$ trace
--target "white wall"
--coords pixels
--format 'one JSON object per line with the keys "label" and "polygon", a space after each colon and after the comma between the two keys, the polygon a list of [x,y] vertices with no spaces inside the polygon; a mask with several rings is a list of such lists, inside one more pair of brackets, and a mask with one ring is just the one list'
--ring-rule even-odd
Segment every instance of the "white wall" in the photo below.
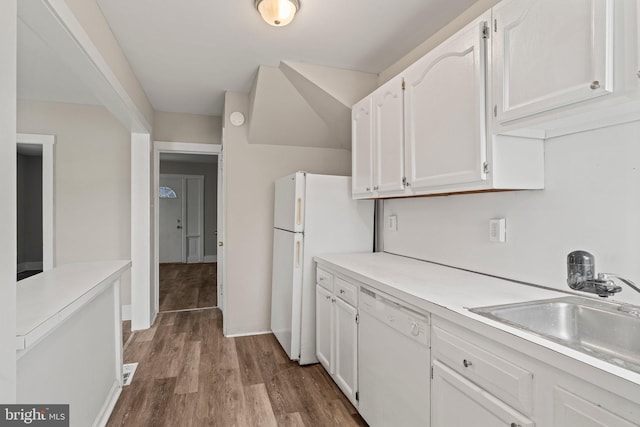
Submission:
{"label": "white wall", "polygon": [[[54,151],[54,215],[55,257],[57,265],[86,261],[131,258],[131,178],[130,148],[131,134],[104,107],[29,101],[20,101],[18,105],[18,132],[51,134],[57,136]],[[130,273],[126,272],[122,280],[122,304],[130,304]]]}
{"label": "white wall", "polygon": [[0,205],[0,239],[0,403],[14,403],[16,396],[16,361],[15,348],[16,318],[16,261],[17,257],[16,224],[16,95],[17,41],[17,0],[2,0],[0,4],[0,65],[0,126],[0,176],[4,185],[3,201]]}
{"label": "white wall", "polygon": [[351,175],[351,152],[344,150],[270,145],[250,144],[247,138],[248,123],[238,128],[229,123],[228,117],[231,112],[240,111],[248,117],[249,99],[246,93],[227,92],[225,99],[224,183],[226,198],[224,207],[226,227],[225,245],[226,267],[226,290],[225,325],[228,335],[267,331],[270,327],[274,180],[280,177],[299,170],[315,173]]}
{"label": "white wall", "polygon": [[[217,229],[217,163],[180,162],[176,161],[166,161],[161,159],[160,164],[160,174],[169,174],[198,175],[204,176],[204,232],[205,236],[204,245],[204,256],[216,256],[217,252],[217,238],[215,233]],[[218,156],[210,156],[216,159]]]}
{"label": "white wall", "polygon": [[153,129],[154,139],[157,141],[205,143],[214,144],[221,144],[221,130],[222,124],[220,116],[211,116],[181,113],[172,113],[156,111],[154,117]]}
{"label": "white wall", "polygon": [[424,42],[409,52],[401,59],[379,74],[378,79],[378,84],[380,85],[394,77],[410,65],[447,39],[463,27],[499,2],[501,0],[479,0]]}
{"label": "white wall", "polygon": [[[398,215],[398,232],[385,231],[384,238],[385,251],[559,289],[570,290],[566,284],[566,256],[572,250],[583,249],[595,254],[597,271],[618,273],[640,284],[640,122],[623,125],[551,139],[545,143],[545,190],[390,200],[384,202],[385,217],[391,214]],[[488,237],[488,220],[497,217],[506,217],[508,241],[504,244],[490,243]],[[623,292],[614,299],[640,304],[640,295],[623,285]]]}

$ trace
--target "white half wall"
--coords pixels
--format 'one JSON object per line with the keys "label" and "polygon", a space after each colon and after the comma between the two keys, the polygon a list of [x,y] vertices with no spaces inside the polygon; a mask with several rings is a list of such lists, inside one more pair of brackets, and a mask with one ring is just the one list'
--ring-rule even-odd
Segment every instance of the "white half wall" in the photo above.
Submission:
{"label": "white half wall", "polygon": [[[384,216],[397,215],[398,232],[384,231],[384,246],[386,252],[432,261],[480,272],[564,290],[570,290],[566,283],[566,255],[579,248],[595,254],[597,272],[617,273],[640,284],[640,142],[640,121],[623,125],[551,139],[545,143],[545,190],[389,200],[384,202]],[[489,242],[489,222],[490,218],[506,218],[507,238],[504,244]],[[640,304],[640,295],[622,284],[623,291],[613,299]]]}
{"label": "white half wall", "polygon": [[289,146],[250,144],[247,135],[248,124],[238,127],[231,125],[228,118],[231,112],[240,111],[248,118],[249,98],[247,93],[227,92],[225,99],[224,181],[225,193],[225,266],[226,270],[225,293],[225,327],[227,335],[241,335],[269,331],[270,327],[274,183],[275,179],[299,170],[315,173],[342,175],[351,175],[351,154],[348,150]]}
{"label": "white half wall", "polygon": [[3,225],[0,229],[0,402],[10,404],[16,401],[16,355],[15,351],[16,321],[16,261],[17,257],[16,198],[16,93],[17,81],[16,77],[17,61],[17,0],[5,0],[0,3],[0,74],[0,175],[4,184],[3,203],[0,204],[0,221]]}

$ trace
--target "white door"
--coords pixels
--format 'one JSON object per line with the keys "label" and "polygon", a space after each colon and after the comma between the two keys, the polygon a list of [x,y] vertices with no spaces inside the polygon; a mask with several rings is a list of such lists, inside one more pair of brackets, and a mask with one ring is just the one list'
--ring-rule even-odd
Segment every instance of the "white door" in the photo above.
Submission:
{"label": "white door", "polygon": [[374,190],[380,193],[398,192],[403,193],[404,161],[403,100],[402,77],[398,76],[386,83],[373,94],[374,112],[374,129],[376,174],[374,180]]}
{"label": "white door", "polygon": [[339,298],[335,298],[334,308],[335,318],[335,378],[338,385],[356,407],[357,406],[356,395],[358,382],[357,355],[357,338],[358,340],[356,315],[358,310]]}
{"label": "white door", "polygon": [[494,32],[493,53],[495,98],[497,119],[500,123],[611,93],[613,89],[612,71],[613,43],[612,16],[615,0],[511,0],[500,2],[494,9]]}
{"label": "white door", "polygon": [[317,285],[316,288],[316,355],[319,361],[330,374],[334,373],[334,367],[332,350],[334,348],[332,343],[334,339],[333,332],[334,327],[332,310],[333,312],[332,294],[321,286]]}
{"label": "white door", "polygon": [[436,360],[433,363],[433,375],[431,395],[432,399],[431,405],[432,411],[431,427],[488,427],[505,426],[534,427],[536,424],[488,393]]}
{"label": "white door", "polygon": [[274,228],[273,259],[272,286],[271,329],[274,334],[291,360],[297,360],[300,356],[300,333],[302,294],[302,248],[303,238],[302,234]]}
{"label": "white door", "polygon": [[411,187],[415,190],[437,186],[479,181],[485,178],[483,163],[486,157],[485,94],[486,41],[483,37],[483,30],[492,15],[488,12],[442,43],[405,71],[405,129],[407,178]]}
{"label": "white door", "polygon": [[184,197],[183,180],[180,178],[175,178],[160,176],[160,183],[159,216],[159,263],[165,263],[186,262],[183,257],[184,233],[183,221],[184,213]]}
{"label": "white door", "polygon": [[364,99],[352,107],[352,194],[356,198],[370,197],[373,191],[373,137],[372,96],[369,96]]}
{"label": "white door", "polygon": [[299,172],[288,176],[280,178],[275,181],[274,212],[274,227],[282,230],[286,230],[296,232],[301,232],[304,230],[305,184],[305,178],[303,173]]}

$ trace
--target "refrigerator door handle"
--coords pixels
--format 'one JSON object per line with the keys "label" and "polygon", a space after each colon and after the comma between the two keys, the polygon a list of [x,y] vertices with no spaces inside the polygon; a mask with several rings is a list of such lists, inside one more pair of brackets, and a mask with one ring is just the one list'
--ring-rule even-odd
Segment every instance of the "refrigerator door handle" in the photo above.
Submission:
{"label": "refrigerator door handle", "polygon": [[300,266],[300,253],[301,245],[300,241],[296,241],[296,253],[295,262],[296,268],[299,268]]}
{"label": "refrigerator door handle", "polygon": [[301,214],[302,202],[301,198],[298,198],[297,201],[296,221],[297,225],[301,225],[302,217],[301,219]]}

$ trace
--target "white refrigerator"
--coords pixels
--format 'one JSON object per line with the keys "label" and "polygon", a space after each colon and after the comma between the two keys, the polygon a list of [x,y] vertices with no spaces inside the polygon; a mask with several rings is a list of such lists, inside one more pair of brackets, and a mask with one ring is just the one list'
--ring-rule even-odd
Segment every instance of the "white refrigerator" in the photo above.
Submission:
{"label": "white refrigerator", "polygon": [[274,233],[271,320],[271,329],[291,360],[297,360],[302,365],[317,362],[315,347],[315,269],[313,258],[318,255],[332,253],[369,252],[373,250],[374,204],[373,200],[353,200],[351,196],[351,177],[323,175],[298,172],[275,181]]}

